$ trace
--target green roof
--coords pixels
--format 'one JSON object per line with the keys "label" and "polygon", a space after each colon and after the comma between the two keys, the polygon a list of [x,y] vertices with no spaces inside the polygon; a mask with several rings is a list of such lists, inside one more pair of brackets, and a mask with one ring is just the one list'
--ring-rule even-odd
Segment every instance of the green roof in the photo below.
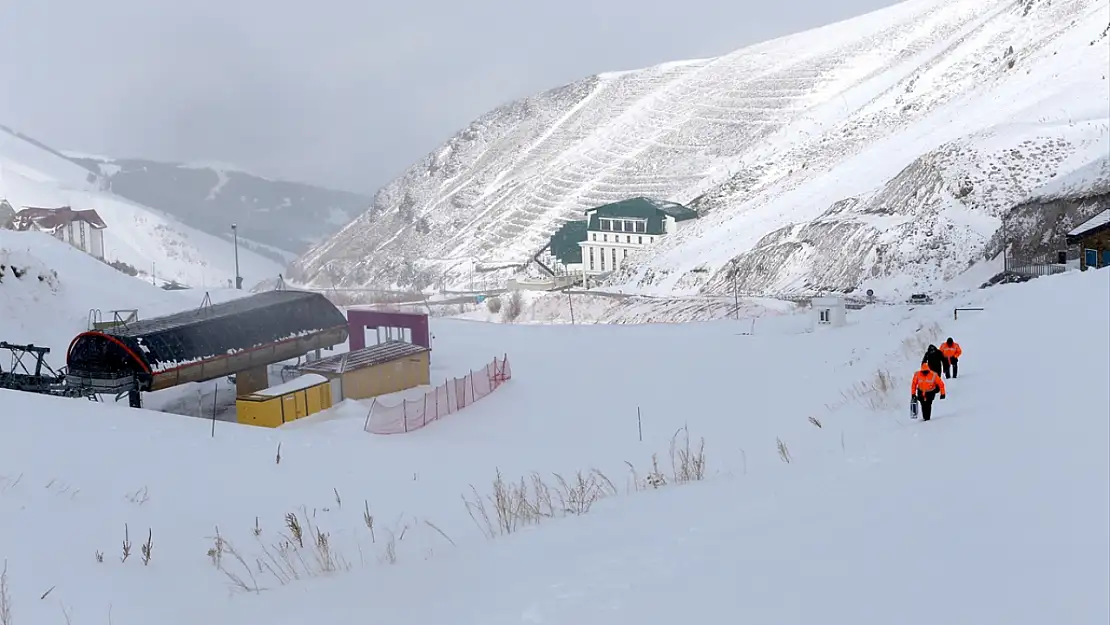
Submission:
{"label": "green roof", "polygon": [[583,220],[564,222],[564,224],[552,236],[550,240],[550,253],[561,262],[567,265],[582,263],[581,248],[578,244],[587,239],[587,222]]}
{"label": "green roof", "polygon": [[600,231],[599,217],[643,219],[647,220],[647,234],[660,235],[664,233],[663,220],[665,216],[669,216],[680,222],[699,217],[696,211],[677,203],[655,200],[642,196],[628,199],[590,209],[586,213],[590,213],[588,230]]}

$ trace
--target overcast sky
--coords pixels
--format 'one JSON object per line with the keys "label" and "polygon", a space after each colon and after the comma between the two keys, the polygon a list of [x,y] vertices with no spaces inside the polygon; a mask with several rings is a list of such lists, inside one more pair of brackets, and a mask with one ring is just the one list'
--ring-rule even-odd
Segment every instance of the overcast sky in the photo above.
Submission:
{"label": "overcast sky", "polygon": [[0,122],[60,149],[168,160],[211,160],[227,162],[261,173],[371,193],[481,114],[502,103],[603,71],[630,69],[666,61],[718,55],[763,40],[836,21],[892,4],[897,0],[513,0],[172,0],[0,0]]}

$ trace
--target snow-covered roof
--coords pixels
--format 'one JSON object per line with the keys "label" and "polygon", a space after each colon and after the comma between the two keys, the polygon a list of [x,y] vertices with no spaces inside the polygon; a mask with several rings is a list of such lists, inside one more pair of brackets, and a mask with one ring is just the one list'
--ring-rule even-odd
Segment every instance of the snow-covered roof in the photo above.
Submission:
{"label": "snow-covered roof", "polygon": [[327,378],[321,375],[309,373],[300,376],[291,380],[254,393],[253,395],[268,397],[277,397],[300,390],[306,389],[327,382]]}
{"label": "snow-covered roof", "polygon": [[430,350],[423,346],[398,341],[372,345],[356,350],[331,356],[305,364],[300,367],[300,371],[315,371],[340,374],[398,360]]}
{"label": "snow-covered roof", "polygon": [[1110,209],[1107,209],[1089,219],[1067,233],[1068,237],[1080,236],[1098,228],[1104,227],[1110,223]]}

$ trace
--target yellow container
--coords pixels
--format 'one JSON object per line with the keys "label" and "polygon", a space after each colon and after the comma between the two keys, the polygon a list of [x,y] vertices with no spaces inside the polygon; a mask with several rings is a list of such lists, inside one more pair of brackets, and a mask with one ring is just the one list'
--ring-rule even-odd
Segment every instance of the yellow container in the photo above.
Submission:
{"label": "yellow container", "polygon": [[236,401],[237,423],[266,427],[275,427],[322,411],[332,406],[332,395],[328,379],[319,374],[306,374],[285,383],[254,393],[237,397]]}

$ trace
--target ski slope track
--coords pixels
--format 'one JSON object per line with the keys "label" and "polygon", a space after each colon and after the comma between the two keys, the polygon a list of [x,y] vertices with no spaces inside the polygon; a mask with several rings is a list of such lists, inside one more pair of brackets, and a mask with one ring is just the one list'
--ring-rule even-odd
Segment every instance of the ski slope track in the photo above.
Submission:
{"label": "ski slope track", "polygon": [[[844,327],[815,328],[807,312],[700,323],[620,325],[516,325],[433,318],[435,382],[463,375],[491,355],[508,353],[514,376],[492,395],[408,435],[375,436],[362,431],[370,402],[349,401],[273,430],[100,403],[0,390],[0,610],[9,609],[10,625],[109,623],[120,625],[362,624],[419,625],[639,625],[659,623],[743,623],[877,625],[1094,625],[1110,621],[1110,399],[1105,381],[1110,378],[1110,269],[1099,269],[976,290],[932,306],[876,306],[850,312]],[[189,292],[168,292],[132,281],[44,234],[0,232],[1,263],[28,271],[0,278],[0,329],[52,345],[82,324],[78,312],[92,305],[185,308]],[[498,471],[508,483],[592,470],[607,474],[615,488],[583,514],[556,514],[489,539],[461,500],[490,494]],[[925,346],[951,335],[964,347],[959,371],[928,423],[909,420],[908,387]],[[675,484],[667,447],[682,428],[705,441],[705,480]],[[655,453],[669,483],[655,490],[645,482]],[[582,359],[584,344],[607,357]],[[287,523],[296,516],[305,548]],[[954,306],[978,308],[952,320]]]}
{"label": "ski slope track", "polygon": [[[473,269],[525,264],[564,220],[580,218],[587,208],[641,194],[690,204],[703,212],[702,220],[640,255],[606,286],[647,294],[687,294],[722,291],[726,266],[738,262],[740,287],[749,292],[773,293],[871,288],[892,293],[942,285],[994,250],[990,243],[1010,207],[1033,200],[1055,180],[1070,179],[1057,190],[1080,200],[1110,176],[1109,151],[1110,2],[1097,0],[912,0],[853,19],[745,48],[718,58],[665,64],[641,70],[605,73],[503,106],[479,118],[378,193],[371,208],[330,239],[303,255],[291,268],[292,279],[317,286],[463,287]],[[1087,217],[1083,209],[1052,227],[1065,230]],[[1061,232],[1033,233],[1047,242]]]}
{"label": "ski slope track", "polygon": [[[95,209],[108,226],[104,231],[104,253],[107,260],[124,262],[137,269],[146,280],[164,283],[172,281],[198,288],[227,286],[235,275],[235,252],[229,231],[226,237],[217,237],[188,226],[166,213],[107,192],[107,181],[53,149],[0,125],[0,199],[7,199],[16,211],[28,206],[51,208],[70,206],[76,209]],[[273,279],[284,270],[283,263],[255,253],[242,243],[238,251],[239,270],[246,289],[263,280]]]}

